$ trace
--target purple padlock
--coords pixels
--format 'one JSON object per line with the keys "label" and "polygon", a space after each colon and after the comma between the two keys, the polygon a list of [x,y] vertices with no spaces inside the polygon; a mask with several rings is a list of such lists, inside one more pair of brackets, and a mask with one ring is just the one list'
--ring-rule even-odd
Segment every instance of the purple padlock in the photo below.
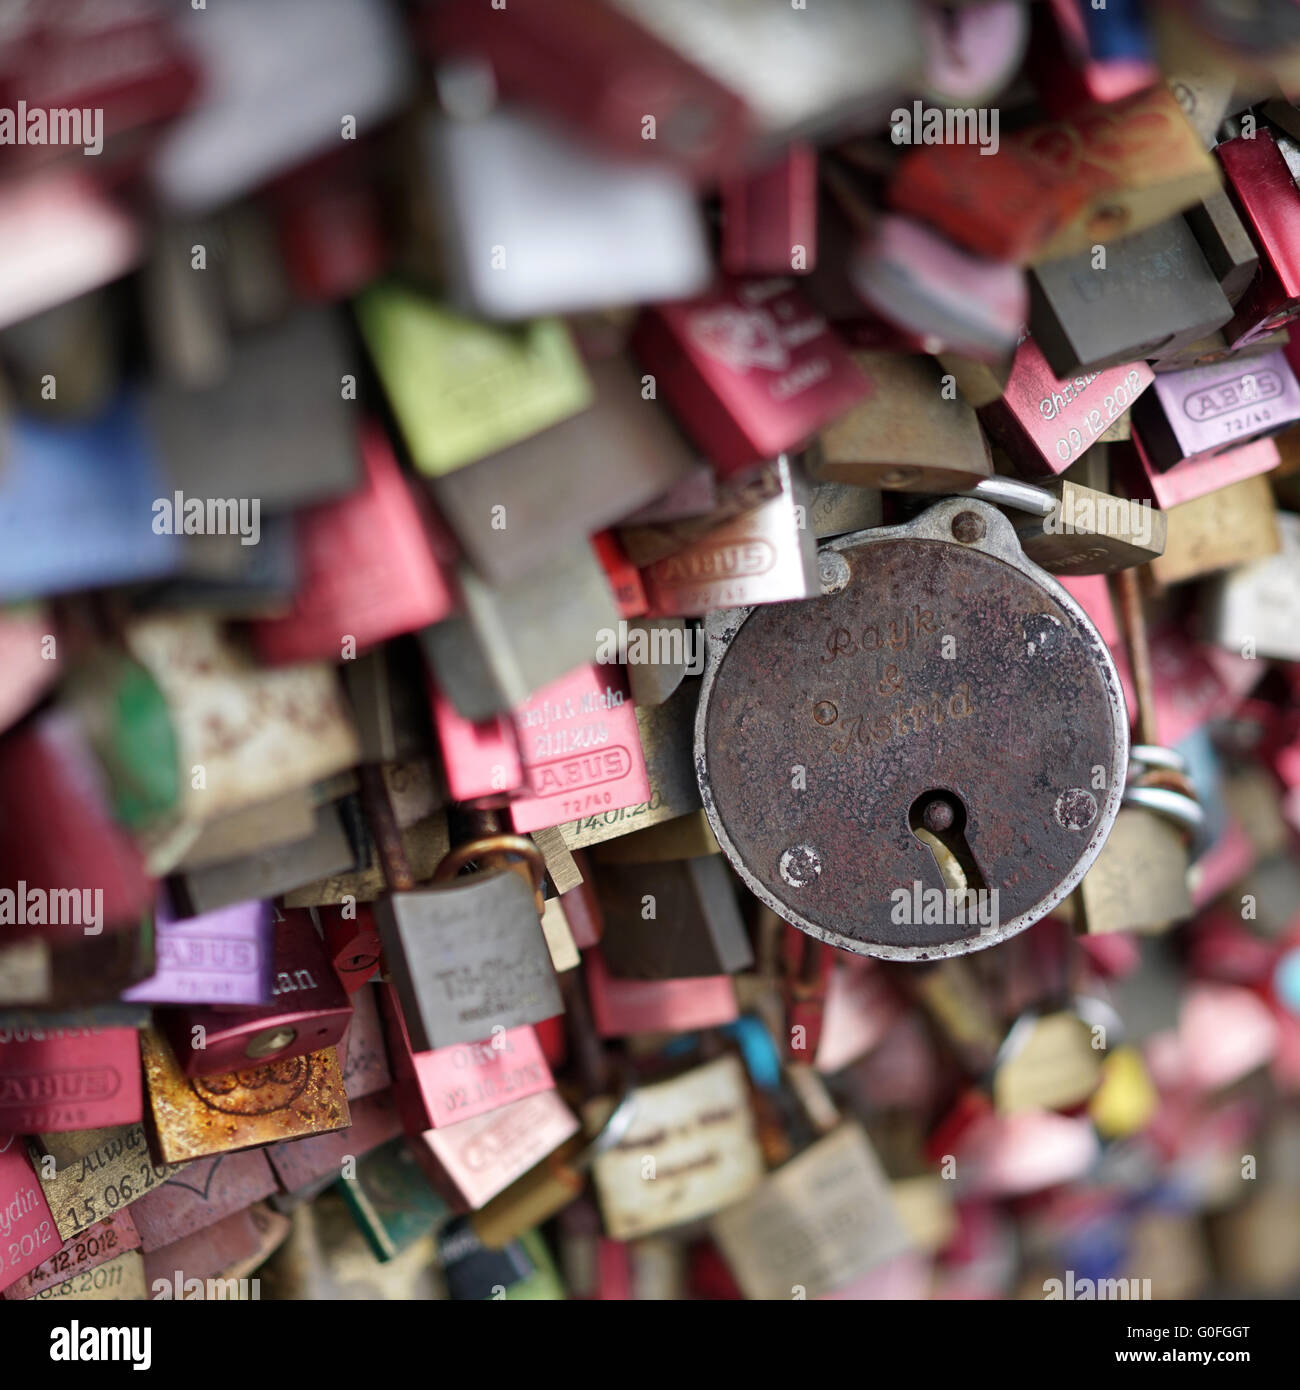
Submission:
{"label": "purple padlock", "polygon": [[175,920],[165,890],[158,893],[156,917],[156,974],[123,993],[123,1000],[161,1004],[255,1005],[269,1002],[272,996],[272,919],[270,902],[252,901],[235,904],[200,916]]}
{"label": "purple padlock", "polygon": [[1132,412],[1133,427],[1147,458],[1155,468],[1166,470],[1193,456],[1213,456],[1256,439],[1278,433],[1300,418],[1300,385],[1282,350],[1254,356],[1230,358],[1212,365],[1156,375],[1154,386],[1135,402]]}

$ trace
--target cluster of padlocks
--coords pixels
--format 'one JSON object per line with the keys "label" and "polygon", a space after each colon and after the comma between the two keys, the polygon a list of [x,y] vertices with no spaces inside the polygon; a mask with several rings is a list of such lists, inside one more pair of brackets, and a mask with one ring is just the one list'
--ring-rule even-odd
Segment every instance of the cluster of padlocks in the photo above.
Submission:
{"label": "cluster of padlocks", "polygon": [[1223,0],[408,0],[49,0],[0,12],[0,1286],[7,1300],[1077,1298],[1295,1291],[1300,1260],[1300,515],[1300,184],[1300,6]]}

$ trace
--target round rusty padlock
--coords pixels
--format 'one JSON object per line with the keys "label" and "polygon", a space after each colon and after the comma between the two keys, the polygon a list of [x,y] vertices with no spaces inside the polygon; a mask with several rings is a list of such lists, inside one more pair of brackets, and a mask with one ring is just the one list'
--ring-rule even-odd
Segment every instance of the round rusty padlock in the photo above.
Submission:
{"label": "round rusty padlock", "polygon": [[822,598],[713,613],[707,620],[708,653],[695,730],[695,759],[705,810],[723,851],[757,898],[803,931],[843,949],[891,959],[926,960],[978,950],[1008,938],[1048,914],[1075,888],[1101,849],[1120,806],[1128,760],[1128,723],[1119,678],[1105,644],[1085,614],[1060,584],[1024,557],[1010,521],[984,502],[950,497],[907,524],[837,537],[819,552]]}

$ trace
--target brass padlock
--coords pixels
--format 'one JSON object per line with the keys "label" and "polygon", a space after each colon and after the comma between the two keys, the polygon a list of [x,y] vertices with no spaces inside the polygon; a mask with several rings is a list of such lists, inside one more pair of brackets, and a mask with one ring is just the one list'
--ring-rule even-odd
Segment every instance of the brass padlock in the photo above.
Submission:
{"label": "brass padlock", "polygon": [[[1003,941],[1046,915],[1077,885],[1099,852],[1119,808],[1128,757],[1127,723],[1118,675],[1102,638],[1069,593],[1025,558],[1009,520],[985,502],[953,498],[942,501],[909,523],[838,538],[820,551],[822,597],[803,604],[712,614],[707,621],[708,660],[697,717],[695,753],[704,805],[720,845],[753,893],[786,920],[826,942],[858,953],[914,961],[961,954]],[[947,874],[921,830],[936,836],[960,868]]]}

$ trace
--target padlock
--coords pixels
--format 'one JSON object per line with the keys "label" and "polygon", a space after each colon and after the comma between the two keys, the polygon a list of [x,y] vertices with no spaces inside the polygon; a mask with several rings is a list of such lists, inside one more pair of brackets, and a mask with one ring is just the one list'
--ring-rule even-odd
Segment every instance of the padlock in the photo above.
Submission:
{"label": "padlock", "polygon": [[870,398],[820,433],[809,455],[809,468],[813,478],[892,490],[947,492],[968,487],[992,472],[989,450],[972,407],[960,398],[945,398],[939,375],[927,359],[888,353],[854,353],[854,361],[874,387]]}
{"label": "padlock", "polygon": [[1172,95],[1160,87],[1059,122],[1031,125],[1005,137],[989,158],[987,145],[949,143],[915,150],[903,159],[887,192],[892,206],[926,220],[959,244],[992,258],[1038,263],[1075,255],[1097,243],[1143,231],[1191,205],[1218,187],[1215,166]]}
{"label": "padlock", "polygon": [[31,1163],[23,1147],[9,1136],[0,1152],[0,1207],[5,1213],[5,1256],[0,1268],[0,1290],[7,1289],[31,1274],[58,1251],[61,1240]]}
{"label": "padlock", "polygon": [[393,1094],[406,1132],[414,1135],[467,1120],[523,1098],[553,1088],[555,1084],[534,1030],[526,1025],[485,1033],[474,1041],[425,1050],[414,1048],[396,989],[385,985],[380,992],[385,1034],[394,1070]]}
{"label": "padlock", "polygon": [[[1016,532],[1026,556],[1051,574],[1103,574],[1152,561],[1165,551],[1166,517],[1147,503],[1110,495],[1064,478],[1045,480],[1040,488],[1054,503],[1048,515],[1015,520]],[[992,479],[972,495],[997,502],[991,488],[1003,480]]]}
{"label": "padlock", "polygon": [[349,992],[353,1005],[353,1014],[343,1039],[336,1046],[347,1097],[350,1102],[390,1089],[393,1079],[387,1058],[375,990],[361,984]]}
{"label": "padlock", "polygon": [[[108,407],[119,386],[115,348],[116,328],[105,293],[100,292],[72,299],[0,332],[0,362],[4,365],[9,396],[21,410],[71,420],[95,417]],[[50,397],[48,382],[56,381],[58,394]]]}
{"label": "padlock", "polygon": [[802,471],[794,467],[789,456],[783,456],[714,485],[711,506],[703,510],[692,508],[687,515],[647,521],[632,517],[631,523],[618,528],[616,534],[625,553],[635,565],[645,567],[688,548],[729,522],[790,490],[803,494],[808,486]]}
{"label": "padlock", "polygon": [[692,656],[703,638],[694,625],[677,616],[657,619],[635,618],[628,620],[625,630],[626,637],[618,643],[617,660],[626,666],[629,692],[637,708],[661,706],[671,698],[695,663]]}
{"label": "padlock", "polygon": [[753,959],[725,867],[717,855],[656,864],[603,864],[595,880],[605,926],[602,942],[602,958],[614,978],[669,979],[737,973],[751,965]]}
{"label": "padlock", "polygon": [[584,880],[583,870],[565,843],[564,837],[559,827],[550,827],[537,830],[530,837],[543,857],[545,872],[543,891],[546,902],[561,898],[567,893],[581,885]]}
{"label": "padlock", "polygon": [[718,505],[719,481],[715,472],[709,463],[701,461],[695,464],[674,484],[653,501],[622,518],[623,526],[648,526],[673,522],[689,518],[711,515]]}
{"label": "padlock", "polygon": [[[824,941],[861,953],[910,960],[953,955],[1004,940],[1052,910],[1078,882],[1099,851],[1119,806],[1128,747],[1117,673],[1094,628],[1069,595],[1024,558],[1008,520],[984,503],[954,499],[933,506],[914,522],[833,540],[821,552],[824,597],[798,610],[762,609],[708,620],[709,656],[696,727],[696,760],[706,812],[723,850],[751,891],[786,920]],[[993,752],[979,762],[981,776],[1027,740],[1015,812],[990,784],[962,771],[962,757],[988,739]],[[870,784],[870,749],[894,759],[890,795],[862,803],[843,780],[846,755],[859,759]],[[1046,716],[1068,685],[1072,722],[1069,739],[1026,720],[1027,689]],[[959,864],[964,887],[944,883],[937,856],[912,827],[937,836]],[[1038,846],[1032,871],[1010,844],[1013,823]],[[976,611],[950,597],[977,582],[984,598]],[[1041,811],[1030,811],[1022,796],[1026,784],[1040,786]],[[1013,714],[1004,692],[1012,672],[1021,672]],[[1027,772],[1036,757],[1052,770],[1036,785]],[[853,824],[851,853],[836,841],[841,822]],[[962,754],[943,724],[962,720]],[[829,787],[840,787],[844,810],[828,808]],[[862,843],[875,846],[869,873],[863,874]],[[764,786],[762,816],[750,809],[758,785]],[[909,751],[907,777],[899,776],[899,747]],[[807,719],[812,725],[801,743],[793,731]]]}
{"label": "padlock", "polygon": [[817,152],[813,146],[798,141],[786,147],[776,158],[724,180],[721,189],[722,240],[721,264],[729,275],[810,273],[815,267],[817,251]]}
{"label": "padlock", "polygon": [[[1079,1012],[1067,1009],[1049,1012],[1030,1010],[1020,1015],[1009,1029],[995,1061],[992,1085],[995,1106],[999,1113],[1012,1114],[1035,1109],[1069,1110],[1085,1102],[1097,1091],[1102,1079],[1102,1052],[1093,1044],[1098,1033]],[[1113,1010],[1105,1010],[1106,1020],[1119,1024]]]}
{"label": "padlock", "polygon": [[992,440],[1006,450],[1017,470],[1026,475],[1059,474],[1075,462],[1104,435],[1154,381],[1154,375],[1143,361],[1061,381],[1054,375],[1033,338],[1027,338],[1019,345],[1001,397],[990,397],[991,382],[981,393],[980,421]]}
{"label": "padlock", "polygon": [[1165,511],[1248,478],[1275,470],[1280,462],[1278,447],[1272,439],[1262,439],[1217,453],[1193,456],[1164,471],[1152,465],[1139,438],[1134,436],[1131,447],[1115,450],[1119,491],[1132,498],[1149,498]]}
{"label": "padlock", "polygon": [[[196,61],[202,75],[199,100],[166,130],[149,161],[151,181],[158,196],[172,207],[198,210],[224,204],[283,169],[328,149],[338,135],[337,110],[352,113],[354,134],[386,118],[409,91],[409,62],[394,15],[387,6],[372,7],[354,0],[332,0],[317,15],[312,44],[303,46],[299,0],[275,0],[266,6],[238,4],[207,23],[208,16],[185,15],[174,23],[175,41]],[[250,65],[240,60],[250,43],[263,55],[264,64]],[[249,110],[259,113],[252,128],[246,123]]]}
{"label": "padlock", "polygon": [[524,777],[518,743],[512,722],[500,714],[477,722],[466,719],[459,714],[450,699],[439,690],[431,678],[429,682],[431,713],[441,756],[442,767],[450,798],[456,802],[500,804],[522,788]]}
{"label": "padlock", "polygon": [[317,908],[327,950],[343,988],[354,997],[354,1008],[359,1007],[355,997],[378,970],[381,956],[381,943],[371,907],[363,904],[355,907],[327,905]]}
{"label": "padlock", "polygon": [[1112,581],[1117,591],[1128,657],[1133,673],[1136,741],[1130,751],[1131,763],[1126,773],[1122,807],[1105,847],[1080,887],[1077,901],[1083,929],[1090,933],[1118,930],[1160,931],[1193,913],[1188,878],[1192,844],[1204,826],[1204,815],[1186,775],[1186,763],[1176,752],[1158,743],[1160,721],[1152,679],[1152,654],[1140,592],[1133,571],[1123,571]]}
{"label": "padlock", "polygon": [[414,641],[398,639],[343,663],[344,684],[355,719],[361,746],[361,760],[367,763],[399,764],[429,757],[435,746],[430,714],[421,695],[423,663],[418,645]]}
{"label": "padlock", "polygon": [[58,675],[57,661],[44,655],[50,650],[45,638],[54,636],[57,653],[57,635],[51,615],[43,605],[8,606],[0,616],[0,664],[4,671],[0,692],[0,732],[6,731],[31,708]]}
{"label": "padlock", "polygon": [[165,699],[149,671],[122,652],[105,646],[88,652],[74,666],[63,688],[61,703],[75,711],[94,746],[110,786],[114,819],[132,830],[166,819],[175,807],[179,795],[176,741]]}
{"label": "padlock", "polygon": [[[558,826],[565,845],[573,850],[628,836],[690,814],[700,807],[698,788],[694,772],[692,742],[693,716],[699,689],[698,679],[692,676],[682,681],[672,696],[661,705],[636,704],[633,711],[649,789],[645,801],[605,811],[594,810]],[[637,667],[629,665],[628,672],[634,686]],[[700,653],[702,658],[702,634],[696,632]]]}
{"label": "padlock", "polygon": [[182,1072],[188,1077],[206,1077],[250,1066],[268,1066],[337,1045],[352,1018],[352,1003],[339,981],[315,926],[305,912],[292,910],[274,926],[271,998],[266,1003],[233,1009],[204,1005],[160,1011],[156,1019]]}
{"label": "padlock", "polygon": [[423,131],[452,300],[464,310],[491,320],[517,321],[540,315],[598,309],[607,305],[688,298],[705,290],[713,273],[691,182],[671,168],[611,159],[532,118],[527,108],[500,108],[471,120],[431,118]]}
{"label": "padlock", "polygon": [[1120,100],[1157,83],[1162,73],[1154,61],[1153,46],[1142,8],[1131,0],[1121,0],[1109,8],[1102,23],[1090,9],[1080,8],[1071,0],[1049,0],[1050,19],[1043,18],[1035,26],[1031,56],[1037,84],[1046,107],[1055,115],[1066,115],[1083,107]]}
{"label": "padlock", "polygon": [[[98,1006],[109,1011],[106,1017],[82,1020],[89,1026],[120,1023],[131,1027],[133,1019],[112,1017],[118,995],[151,975],[156,963],[153,924],[148,912],[135,924],[105,933],[92,931],[80,940],[31,936],[18,940],[0,956],[0,1010],[12,1014],[14,1007],[40,1006],[35,1018],[55,1027],[61,1024],[52,1014],[79,1016],[83,1008]],[[4,1022],[23,1027],[16,1017]]]}
{"label": "padlock", "polygon": [[[621,1140],[596,1157],[591,1168],[606,1230],[613,1239],[628,1239],[708,1215],[749,1195],[762,1181],[763,1169],[742,1064],[733,1056],[725,1056],[665,1081],[634,1087],[632,1118]],[[642,1172],[655,1172],[655,1182],[644,1181]],[[612,1100],[601,1108],[613,1110]]]}
{"label": "padlock", "polygon": [[328,1193],[323,1199],[297,1208],[289,1219],[291,1227],[289,1237],[259,1273],[264,1292],[278,1299],[337,1296],[346,1288],[379,1298],[432,1298],[446,1295],[435,1269],[436,1247],[431,1229],[419,1232],[411,1243],[382,1266],[373,1260],[367,1239],[357,1227],[344,1200]]}
{"label": "padlock", "polygon": [[316,907],[354,903],[373,903],[391,886],[392,848],[399,845],[402,856],[409,868],[400,882],[407,885],[428,879],[449,848],[447,816],[440,810],[405,829],[398,829],[395,819],[388,834],[388,859],[383,856],[380,832],[372,836],[365,822],[358,827],[366,842],[362,854],[353,849],[353,863],[363,864],[360,869],[334,874],[285,893],[282,901],[285,908]]}
{"label": "padlock", "polygon": [[447,1210],[446,1205],[428,1183],[406,1141],[398,1138],[381,1145],[358,1158],[354,1173],[340,1178],[340,1192],[368,1241],[376,1260],[390,1261],[442,1222]]}
{"label": "padlock", "polygon": [[926,351],[940,346],[982,360],[994,360],[1014,350],[1028,315],[1028,290],[1023,273],[1016,267],[970,254],[914,219],[890,213],[859,221],[859,235],[851,253],[846,250],[848,282],[859,301],[892,324],[915,337]]}
{"label": "padlock", "polygon": [[1209,195],[1185,214],[1186,220],[1211,271],[1215,276],[1223,293],[1234,308],[1249,288],[1259,267],[1259,254],[1227,194],[1220,190]]}
{"label": "padlock", "polygon": [[1249,140],[1242,135],[1220,142],[1213,151],[1225,175],[1225,189],[1259,253],[1259,273],[1236,305],[1234,318],[1224,333],[1234,348],[1287,324],[1300,310],[1300,264],[1294,248],[1300,229],[1300,197],[1274,134],[1266,128],[1254,131]]}
{"label": "padlock", "polygon": [[146,1254],[178,1241],[272,1194],[276,1189],[276,1178],[263,1151],[246,1151],[196,1161],[171,1178],[151,1188],[131,1205],[129,1217],[138,1233],[141,1248]]}
{"label": "padlock", "polygon": [[[458,575],[465,611],[425,630],[419,636],[435,680],[463,717],[478,722],[520,706],[549,685],[596,658],[603,634],[616,631],[619,618],[605,574],[590,546],[584,543],[554,554],[531,572],[505,585],[488,585],[463,564]],[[559,623],[554,620],[558,611],[565,615]]]}
{"label": "padlock", "polygon": [[581,1127],[578,1119],[554,1089],[546,1089],[473,1118],[428,1131],[411,1141],[428,1178],[456,1211],[477,1210],[568,1140]]}
{"label": "padlock", "polygon": [[751,480],[755,490],[769,491],[773,494],[750,509],[744,510],[663,559],[658,559],[645,570],[646,591],[653,616],[696,615],[714,609],[761,603],[778,603],[809,596],[815,589],[815,540],[807,524],[809,492],[803,477],[795,472],[784,455]]}
{"label": "padlock", "polygon": [[315,826],[315,799],[313,787],[301,787],[245,808],[215,818],[202,827],[173,867],[178,872],[200,869],[249,855],[260,849],[273,848],[303,840],[310,836]]}
{"label": "padlock", "polygon": [[29,1151],[41,1177],[42,1190],[61,1238],[67,1240],[126,1207],[153,1190],[181,1168],[154,1164],[150,1156],[143,1125],[139,1123],[65,1133],[37,1133],[28,1140]]}
{"label": "padlock", "polygon": [[167,697],[178,742],[182,773],[182,815],[199,822],[337,772],[359,761],[357,741],[333,672],[324,666],[304,665],[273,671],[261,669],[205,615],[187,614],[141,618],[128,625],[124,635],[128,651],[150,671]]}
{"label": "padlock", "polygon": [[719,853],[718,843],[702,810],[697,810],[591,845],[591,856],[596,863],[642,863],[663,862]]}
{"label": "padlock", "polygon": [[[823,1008],[821,1036],[813,1054],[815,1069],[822,1075],[834,1075],[878,1046],[904,1015],[901,1002],[887,983],[885,972],[868,959],[844,956],[833,962]],[[801,939],[823,949],[823,944],[801,934]]]}
{"label": "padlock", "polygon": [[301,840],[229,861],[171,875],[167,887],[176,910],[188,920],[255,899],[264,900],[293,892],[322,878],[356,869],[361,861],[358,844],[348,831],[345,801],[315,808],[312,832]]}
{"label": "padlock", "polygon": [[1054,373],[1062,376],[1114,366],[1152,356],[1172,342],[1201,338],[1223,326],[1232,317],[1232,308],[1184,218],[1175,217],[1105,246],[1100,256],[1093,248],[1063,259],[1039,264],[1030,274],[1031,331]]}
{"label": "padlock", "polygon": [[[388,971],[397,994],[413,1050],[420,1053],[491,1037],[495,1028],[508,1029],[554,1016],[563,1010],[533,893],[541,888],[542,858],[534,845],[520,836],[497,835],[471,840],[457,847],[435,871],[435,886],[415,892],[395,892],[379,900],[376,910]],[[533,875],[531,888],[517,873],[503,867],[454,883],[458,870],[480,856],[500,864],[503,857],[521,858]]]}
{"label": "padlock", "polygon": [[280,1058],[219,1075],[186,1077],[161,1034],[150,1028],[140,1034],[150,1126],[150,1148],[156,1160],[169,1164],[348,1127],[349,1111],[335,1048],[328,1046],[316,1052]]}
{"label": "padlock", "polygon": [[438,1259],[446,1279],[449,1298],[462,1301],[509,1298],[512,1290],[537,1274],[537,1264],[520,1242],[516,1241],[499,1250],[484,1249],[466,1218],[456,1216],[437,1232]]}
{"label": "padlock", "polygon": [[921,15],[921,30],[925,48],[924,90],[927,96],[943,105],[979,105],[1008,85],[1021,64],[1029,38],[1029,16],[1021,5],[990,7],[966,7],[951,11],[927,5]]}
{"label": "padlock", "polygon": [[256,1203],[201,1230],[143,1256],[144,1281],[151,1299],[194,1299],[202,1297],[207,1289],[217,1287],[227,1290],[227,1297],[244,1299],[260,1295],[260,1283],[248,1279],[286,1239],[291,1222],[265,1203]]}
{"label": "padlock", "polygon": [[757,142],[774,145],[833,131],[864,110],[879,117],[896,92],[919,84],[925,55],[916,11],[899,0],[886,0],[867,11],[847,0],[834,0],[814,13],[739,9],[706,13],[680,0],[652,4],[650,0],[613,0],[617,9],[633,18],[741,98],[751,113]]}
{"label": "padlock", "polygon": [[349,1102],[350,1123],[348,1129],[305,1137],[271,1145],[265,1152],[282,1188],[291,1193],[300,1191],[324,1178],[334,1181],[345,1165],[348,1156],[358,1157],[401,1135],[401,1124],[391,1092],[382,1091]]}
{"label": "padlock", "polygon": [[647,614],[649,606],[641,576],[638,570],[631,562],[620,540],[613,530],[607,529],[591,536],[592,547],[601,565],[621,618],[627,620],[639,618]]}
{"label": "padlock", "polygon": [[907,990],[966,1072],[977,1077],[987,1074],[995,1061],[1003,1033],[1000,1021],[989,998],[984,993],[972,963],[957,959],[945,959],[928,965],[924,970],[909,971],[906,982]]}
{"label": "padlock", "polygon": [[356,371],[341,331],[330,310],[302,307],[282,324],[240,336],[233,348],[230,371],[216,384],[202,391],[155,384],[146,395],[146,414],[156,438],[163,469],[171,484],[154,495],[169,500],[176,491],[186,500],[186,511],[209,498],[257,501],[259,514],[335,499],[358,489],[362,470],[351,409],[345,394],[348,376]]}
{"label": "padlock", "polygon": [[54,1133],[136,1123],[141,1117],[141,1098],[136,1037],[132,1028],[34,1028],[0,1029],[0,1120],[6,1133]]}
{"label": "padlock", "polygon": [[[111,817],[106,787],[90,746],[76,720],[67,712],[45,712],[0,743],[0,809],[6,828],[0,871],[0,939],[10,942],[35,933],[49,941],[81,942],[87,935],[136,925],[152,907],[153,887],[137,847]],[[29,789],[42,787],[41,797],[32,800]]]}
{"label": "padlock", "polygon": [[1277,552],[1280,544],[1276,509],[1267,478],[1256,474],[1166,510],[1167,534],[1165,553],[1151,563],[1152,574],[1162,584],[1175,584],[1248,563]]}
{"label": "padlock", "polygon": [[881,494],[878,490],[848,483],[822,482],[812,486],[808,512],[808,525],[816,539],[821,540],[881,524],[883,514]]}
{"label": "padlock", "polygon": [[646,1033],[681,1032],[724,1025],[738,1018],[737,996],[731,977],[724,975],[673,980],[633,980],[613,978],[604,965],[598,947],[587,948],[583,957],[584,975],[596,1028],[601,1037],[612,1038]]}
{"label": "padlock", "polygon": [[1276,518],[1280,548],[1275,555],[1247,564],[1215,579],[1206,601],[1206,632],[1210,640],[1239,653],[1286,661],[1300,661],[1300,517],[1288,512],[1279,512]]}
{"label": "padlock", "polygon": [[632,335],[633,350],[687,433],[725,478],[794,448],[868,395],[871,388],[831,329],[787,280],[727,281],[710,293],[682,303],[660,305],[643,313]]}
{"label": "padlock", "polygon": [[1198,43],[1194,35],[1171,14],[1157,16],[1157,31],[1162,48],[1168,56],[1162,61],[1168,76],[1167,85],[1202,142],[1208,149],[1213,147],[1225,117],[1233,105],[1238,85],[1237,72],[1221,50]]}
{"label": "padlock", "polygon": [[199,389],[214,386],[229,371],[231,350],[230,333],[218,278],[195,272],[193,261],[202,253],[204,263],[209,247],[216,253],[220,234],[215,222],[169,220],[157,228],[151,253],[139,274],[143,318],[152,364],[160,376],[178,386]]}
{"label": "padlock", "polygon": [[224,302],[231,327],[237,332],[264,327],[283,318],[291,308],[292,298],[284,263],[274,237],[273,224],[267,211],[260,202],[246,199],[233,204],[221,212],[219,225],[220,271]]}
{"label": "padlock", "polygon": [[[593,10],[580,0],[562,0],[547,9],[527,4],[505,15],[486,13],[471,0],[457,0],[451,4],[426,8],[420,15],[421,33],[437,55],[468,66],[484,62],[503,97],[537,106],[617,155],[630,160],[664,159],[700,177],[714,176],[737,163],[752,137],[752,119],[741,96],[677,49],[672,33],[662,38],[615,5]],[[654,121],[646,127],[644,105],[652,100]]]}
{"label": "padlock", "polygon": [[649,803],[650,791],[635,712],[617,676],[608,667],[584,666],[540,690],[512,713],[531,793],[512,800],[509,815],[518,833],[564,824],[577,818]]}
{"label": "padlock", "polygon": [[366,160],[366,146],[359,141],[356,147],[324,156],[278,180],[266,197],[285,271],[295,294],[302,300],[330,302],[352,295],[384,271],[390,250],[384,227],[376,179]]}
{"label": "padlock", "polygon": [[[471,1227],[486,1246],[499,1249],[529,1229],[563,1211],[581,1195],[586,1184],[586,1174],[597,1157],[621,1142],[635,1113],[635,1098],[629,1091],[622,1096],[597,1133],[589,1130],[572,1138],[470,1217]],[[592,1120],[598,1119],[600,1111],[593,1109]]]}
{"label": "padlock", "polygon": [[256,619],[283,612],[293,601],[299,582],[299,559],[295,548],[292,518],[286,515],[268,515],[260,521],[260,535],[255,546],[245,546],[237,533],[186,536],[182,556],[183,571],[175,577],[152,584],[141,593],[141,609],[205,609],[230,619]]}
{"label": "padlock", "polygon": [[[388,281],[367,289],[355,303],[360,327],[416,469],[435,477],[499,451],[576,414],[592,405],[593,389],[562,321],[544,318],[510,329],[465,318],[433,300]],[[428,382],[438,381],[440,389],[431,395]]]}
{"label": "padlock", "polygon": [[511,584],[559,550],[670,490],[690,472],[694,460],[660,406],[645,398],[629,360],[620,355],[589,365],[595,396],[590,408],[475,463],[432,480],[429,486],[439,508],[455,531],[479,575],[493,584]]}
{"label": "padlock", "polygon": [[361,447],[366,475],[365,487],[342,501],[327,503],[299,514],[296,520],[297,542],[302,564],[300,587],[292,608],[283,617],[255,623],[251,631],[260,656],[269,663],[319,660],[337,661],[392,638],[442,620],[450,614],[456,602],[427,530],[425,515],[401,473],[389,443],[377,425],[363,429]]}
{"label": "padlock", "polygon": [[750,1299],[788,1299],[794,1289],[797,1296],[815,1298],[831,1294],[909,1249],[911,1243],[882,1165],[860,1125],[846,1121],[765,1178],[756,1191],[712,1218],[711,1229],[745,1294]]}
{"label": "padlock", "polygon": [[1243,361],[1233,359],[1188,371],[1159,374],[1153,386],[1133,408],[1135,432],[1149,461],[1157,468],[1170,468],[1189,457],[1219,453],[1284,429],[1300,416],[1300,393],[1294,373],[1280,350]]}
{"label": "padlock", "polygon": [[151,531],[148,523],[156,499],[167,495],[162,473],[134,400],[123,393],[102,413],[85,422],[51,424],[36,416],[16,419],[8,433],[4,473],[0,477],[0,509],[10,541],[0,562],[0,598],[22,598],[96,586],[148,580],[172,572],[178,565],[179,543],[175,535]]}
{"label": "padlock", "polygon": [[26,178],[8,180],[0,204],[0,233],[12,250],[11,277],[0,300],[0,328],[16,323],[76,296],[97,289],[129,271],[140,256],[143,237],[141,227],[99,181],[66,165],[58,169],[47,169]]}
{"label": "padlock", "polygon": [[799,932],[790,924],[782,922],[778,927],[781,937],[779,985],[784,1006],[783,1031],[789,1060],[799,1061],[816,1056],[820,1050],[834,962],[831,948],[827,944]]}
{"label": "padlock", "polygon": [[[78,1283],[90,1282],[79,1277],[140,1247],[140,1239],[128,1212],[124,1210],[94,1223],[80,1240],[75,1236],[67,1240],[41,1262],[13,1282],[3,1294],[6,1299],[16,1300],[36,1297],[48,1289],[74,1281],[67,1292],[71,1293]],[[33,1214],[49,1210],[42,1197],[32,1209]]]}

